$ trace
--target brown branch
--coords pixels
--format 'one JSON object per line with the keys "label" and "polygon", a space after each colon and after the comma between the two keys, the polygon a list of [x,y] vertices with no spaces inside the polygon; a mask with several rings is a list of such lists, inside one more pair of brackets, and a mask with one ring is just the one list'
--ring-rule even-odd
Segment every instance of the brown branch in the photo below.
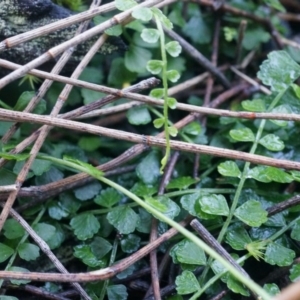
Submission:
{"label": "brown branch", "polygon": [[[8,121],[29,122],[54,126],[71,129],[77,131],[98,135],[107,136],[118,139],[141,144],[145,146],[156,146],[164,148],[166,147],[166,143],[165,139],[149,136],[140,135],[117,130],[100,127],[88,124],[83,124],[79,122],[66,120],[44,116],[0,109],[0,120]],[[223,149],[216,147],[187,143],[173,140],[170,143],[171,148],[175,150],[184,151],[195,153],[202,153],[215,156],[248,161],[252,163],[296,170],[300,170],[300,163],[292,161],[271,158],[253,154],[246,153],[239,151]]]}
{"label": "brown branch", "polygon": [[[178,232],[173,228],[169,229],[169,230],[154,241],[152,243],[148,244],[130,256],[114,265],[100,270],[84,273],[63,274],[51,273],[46,273],[30,272],[26,273],[22,272],[0,271],[0,278],[5,279],[19,279],[39,281],[44,281],[71,282],[83,282],[100,281],[108,279],[112,277],[121,272],[145,256],[158,247],[158,246],[167,241]],[[185,220],[180,222],[181,226],[186,226],[190,221],[190,217]]]}

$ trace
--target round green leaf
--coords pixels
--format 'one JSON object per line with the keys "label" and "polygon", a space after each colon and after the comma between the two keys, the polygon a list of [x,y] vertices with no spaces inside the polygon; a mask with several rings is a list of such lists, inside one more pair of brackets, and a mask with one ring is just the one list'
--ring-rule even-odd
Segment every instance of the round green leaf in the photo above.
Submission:
{"label": "round green leaf", "polygon": [[259,143],[269,150],[272,151],[279,151],[283,150],[285,146],[283,141],[277,136],[273,134],[268,134],[259,140]]}
{"label": "round green leaf", "polygon": [[150,21],[152,18],[152,13],[151,9],[150,9],[146,7],[137,7],[137,8],[133,10],[132,15],[133,18],[146,22]]}
{"label": "round green leaf", "polygon": [[199,200],[201,208],[204,212],[209,214],[216,215],[222,215],[227,216],[229,212],[229,208],[226,200],[224,196],[222,195],[211,194],[209,195],[205,195],[201,196]]}
{"label": "round green leaf", "polygon": [[153,121],[154,127],[158,129],[164,126],[165,119],[163,118],[158,118]]}
{"label": "round green leaf", "polygon": [[178,71],[176,70],[168,70],[166,76],[167,74],[167,79],[172,82],[174,83],[178,81],[180,77],[180,75]]}
{"label": "round green leaf", "polygon": [[164,97],[164,89],[160,88],[156,88],[158,89],[152,89],[150,93],[150,96],[156,98],[156,99],[160,99]]}
{"label": "round green leaf", "polygon": [[141,34],[141,38],[146,42],[151,43],[155,43],[159,40],[160,34],[158,30],[156,29],[152,29],[144,28]]}
{"label": "round green leaf", "polygon": [[175,109],[177,105],[177,101],[176,99],[172,97],[168,97],[167,99],[168,107],[171,109]]}
{"label": "round green leaf", "polygon": [[260,226],[268,220],[267,215],[267,211],[263,209],[260,202],[253,200],[249,200],[235,210],[234,215],[243,222],[250,226],[254,227],[258,227]]}
{"label": "round green leaf", "polygon": [[255,139],[255,137],[251,129],[245,127],[245,128],[230,130],[229,134],[234,140],[246,142],[253,142]]}
{"label": "round green leaf", "polygon": [[166,51],[173,57],[176,57],[181,53],[182,49],[181,45],[176,41],[172,41],[168,43],[165,46]]}
{"label": "round green leaf", "polygon": [[159,60],[149,60],[147,63],[146,67],[149,72],[155,75],[159,74],[162,70],[163,66],[163,61]]}

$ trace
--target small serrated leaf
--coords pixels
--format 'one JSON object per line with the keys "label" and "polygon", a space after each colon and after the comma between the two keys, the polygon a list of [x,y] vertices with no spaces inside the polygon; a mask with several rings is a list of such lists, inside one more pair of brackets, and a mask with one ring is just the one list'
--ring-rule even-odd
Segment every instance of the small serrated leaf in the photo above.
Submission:
{"label": "small serrated leaf", "polygon": [[256,139],[255,138],[254,134],[251,129],[245,127],[245,128],[236,129],[230,130],[229,134],[234,140],[246,142],[252,142]]}
{"label": "small serrated leaf", "polygon": [[123,252],[128,253],[132,253],[138,250],[140,246],[141,238],[138,236],[134,234],[129,234],[129,235],[122,239],[120,245],[121,243],[121,248]]}
{"label": "small serrated leaf", "polygon": [[260,67],[260,71],[258,72],[257,77],[262,80],[263,83],[271,87],[271,91],[279,92],[285,89],[297,79],[300,75],[300,67],[290,56],[286,51],[273,51],[268,54],[268,59],[263,62]]}
{"label": "small serrated leaf", "polygon": [[227,216],[229,212],[229,208],[226,200],[224,196],[222,195],[211,194],[207,195],[202,195],[199,200],[201,208],[201,210],[208,214],[217,215],[222,215]]}
{"label": "small serrated leaf", "polygon": [[126,205],[116,207],[110,211],[107,215],[107,219],[109,223],[115,227],[121,234],[128,234],[132,233],[135,229],[136,228],[139,217],[134,211],[134,210]]}
{"label": "small serrated leaf", "polygon": [[4,231],[4,234],[7,239],[14,239],[22,237],[25,233],[25,231],[24,229],[16,220],[12,219],[8,219],[5,223],[3,227]]}
{"label": "small serrated leaf", "polygon": [[264,100],[260,99],[255,99],[253,100],[246,100],[241,102],[243,108],[248,111],[257,112],[262,112],[266,111],[265,102]]}
{"label": "small serrated leaf", "polygon": [[95,203],[104,207],[109,208],[121,201],[122,197],[120,193],[114,189],[112,188],[108,188],[106,189],[101,191],[100,195],[97,196],[94,200]]}
{"label": "small serrated leaf", "polygon": [[226,161],[218,165],[218,171],[221,175],[225,176],[236,177],[240,177],[241,173],[241,172],[238,167],[236,163],[232,161]]}
{"label": "small serrated leaf", "polygon": [[178,294],[183,295],[184,295],[196,292],[197,291],[200,289],[200,286],[198,281],[193,273],[189,271],[183,271],[181,275],[177,276],[175,281],[176,287]]}
{"label": "small serrated leaf", "polygon": [[[282,105],[277,106],[270,111],[270,113],[276,113],[287,114],[291,114],[293,113],[291,108],[290,106],[286,104],[282,104]],[[278,126],[282,127],[286,127],[288,125],[288,121],[282,120],[270,120],[270,121]]]}
{"label": "small serrated leaf", "polygon": [[172,249],[174,250],[172,250],[175,255],[178,262],[186,264],[197,265],[206,265],[206,257],[204,251],[192,242],[188,240],[184,239],[184,240],[175,245]]}
{"label": "small serrated leaf", "polygon": [[121,284],[117,284],[119,285],[111,285],[107,287],[107,294],[108,300],[127,300],[128,296],[127,290],[125,286]]}
{"label": "small serrated leaf", "polygon": [[175,189],[184,190],[188,188],[191,185],[199,181],[191,177],[187,176],[182,176],[184,177],[179,177],[171,180],[169,183],[166,187],[166,189]]}
{"label": "small serrated leaf", "polygon": [[237,226],[233,227],[230,227],[226,235],[226,241],[233,249],[238,250],[244,250],[246,245],[252,242],[252,241],[247,231],[241,226]]}
{"label": "small serrated leaf", "polygon": [[285,146],[283,141],[277,136],[273,134],[267,134],[259,140],[259,144],[260,144],[266,148],[271,151],[279,151],[283,150]]}
{"label": "small serrated leaf", "polygon": [[14,250],[10,247],[2,243],[0,243],[0,263],[1,263],[8,259],[14,252]]}
{"label": "small serrated leaf", "polygon": [[100,224],[99,222],[93,214],[89,213],[85,213],[76,216],[71,219],[70,224],[74,232],[78,239],[83,240],[87,240],[85,239],[91,238],[98,232],[100,228]]}
{"label": "small serrated leaf", "polygon": [[[12,267],[11,267],[7,269],[8,271],[17,272],[22,272],[29,273],[30,271],[28,269],[20,267],[14,266]],[[30,280],[10,280],[11,283],[17,285],[19,285],[24,284],[24,285],[30,282]]]}
{"label": "small serrated leaf", "polygon": [[39,251],[39,247],[36,246],[36,245],[29,243],[22,243],[18,248],[18,253],[21,258],[27,261],[35,260],[40,255]]}
{"label": "small serrated leaf", "polygon": [[280,244],[272,242],[268,244],[265,254],[265,261],[270,264],[273,265],[277,265],[281,267],[286,266],[288,266],[292,264],[295,257],[295,252],[292,250],[283,246]]}
{"label": "small serrated leaf", "polygon": [[234,215],[243,222],[250,226],[254,227],[258,227],[260,226],[268,220],[267,215],[268,215],[267,211],[262,208],[261,203],[255,200],[249,200],[243,204],[235,210]]}

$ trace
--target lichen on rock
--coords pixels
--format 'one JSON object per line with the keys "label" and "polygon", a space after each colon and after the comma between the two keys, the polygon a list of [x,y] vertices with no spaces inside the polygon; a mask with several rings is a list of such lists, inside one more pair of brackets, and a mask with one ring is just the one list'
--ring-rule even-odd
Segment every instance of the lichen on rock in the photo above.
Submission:
{"label": "lichen on rock", "polygon": [[[8,38],[37,28],[59,20],[70,16],[75,13],[48,0],[0,0],[0,42]],[[0,57],[20,64],[25,64],[44,53],[49,49],[61,43],[74,37],[74,35],[79,25],[75,24],[63,29],[37,38],[9,49],[0,52]],[[78,45],[71,59],[70,64],[80,61],[85,54],[96,39],[95,38]],[[125,47],[120,39],[111,39],[102,46],[99,52],[103,54],[109,54],[115,51],[121,50]],[[90,26],[93,26],[91,22]]]}

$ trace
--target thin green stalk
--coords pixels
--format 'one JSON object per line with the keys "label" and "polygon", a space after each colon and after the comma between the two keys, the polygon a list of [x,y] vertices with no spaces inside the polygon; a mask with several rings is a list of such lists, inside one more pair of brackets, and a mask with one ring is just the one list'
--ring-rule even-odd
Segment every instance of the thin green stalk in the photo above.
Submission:
{"label": "thin green stalk", "polygon": [[[108,208],[106,209],[98,209],[86,211],[86,212],[84,213],[89,212],[95,215],[97,214],[98,215],[105,214],[110,212],[114,209],[112,208]],[[127,206],[125,207],[130,207],[132,208],[138,206],[136,203],[131,203],[127,204],[128,203],[124,204],[119,204],[120,206],[125,205]]]}
{"label": "thin green stalk", "polygon": [[[111,254],[110,259],[108,266],[111,266],[115,261],[118,245],[118,240],[119,239],[115,238]],[[100,294],[98,299],[101,300],[103,300],[105,296],[107,291],[107,287],[109,283],[110,280],[105,280],[103,284],[103,286]]]}
{"label": "thin green stalk", "polygon": [[[219,243],[221,243],[226,233],[234,215],[234,213],[238,204],[238,201],[240,197],[245,181],[246,181],[248,172],[249,172],[250,162],[246,162],[242,172],[238,186],[233,200],[231,206],[228,216],[224,223],[217,239]],[[266,121],[264,118],[260,123],[255,139],[255,140],[250,150],[249,154],[254,154],[256,150],[264,128]],[[286,91],[286,89],[282,91],[274,98],[267,111],[269,111],[273,109],[277,104]],[[201,282],[203,282],[207,274],[209,267],[211,263],[211,259],[210,259],[207,266],[203,272],[201,278]]]}
{"label": "thin green stalk", "polygon": [[[47,156],[39,156],[39,158],[45,159],[53,162],[57,164],[62,165],[73,168],[82,172],[86,172],[93,177],[122,193],[137,203],[142,207],[152,214],[158,219],[174,228],[188,239],[196,244],[200,248],[205,251],[208,255],[220,262],[224,267],[229,272],[252,291],[260,296],[265,300],[271,300],[271,296],[263,289],[251,279],[246,277],[213,249],[192,233],[175,221],[166,216],[162,213],[154,208],[137,196],[128,190],[116,183],[104,177],[101,171],[87,164],[85,164],[79,161],[73,162]],[[93,273],[97,274],[97,270]]]}
{"label": "thin green stalk", "polygon": [[300,216],[298,217],[292,221],[287,225],[282,228],[269,238],[268,239],[268,240],[273,241],[280,237],[280,236],[288,230],[295,224],[296,224],[296,222],[300,220]]}
{"label": "thin green stalk", "polygon": [[[226,220],[218,237],[218,241],[220,242],[223,240],[224,236],[227,231],[231,221],[233,217],[234,212],[237,206],[239,198],[245,182],[246,181],[248,172],[249,172],[250,162],[246,162],[241,176],[240,181],[235,194],[231,207],[230,212]],[[260,124],[254,142],[249,153],[254,154],[257,148],[260,139],[263,132],[266,121],[265,119],[260,122]],[[287,90],[283,90],[275,97],[267,111],[269,111],[273,109],[277,104],[285,92]]]}
{"label": "thin green stalk", "polygon": [[[164,115],[162,114],[156,109],[150,106],[147,108],[154,114],[158,117],[160,118],[164,118]],[[192,143],[193,143],[193,140],[189,138],[186,134],[179,132],[179,136],[184,140],[187,142]],[[168,119],[167,121],[169,126],[175,125]]]}
{"label": "thin green stalk", "polygon": [[[208,193],[227,194],[232,194],[236,191],[234,189],[220,188],[201,188],[201,193]],[[166,193],[163,195],[169,198],[179,196],[188,194],[192,194],[200,191],[199,188],[197,189],[189,189],[172,192]]]}
{"label": "thin green stalk", "polygon": [[[228,272],[226,271],[224,271],[217,274],[208,281],[206,283],[203,287],[192,296],[189,300],[196,300],[211,286],[219,279]],[[252,256],[249,254],[247,254],[241,257],[237,260],[235,261],[239,264],[241,264],[248,259],[248,258]]]}
{"label": "thin green stalk", "polygon": [[167,69],[167,56],[165,48],[165,36],[163,28],[161,23],[159,19],[156,15],[154,15],[158,31],[159,31],[160,36],[160,40],[161,56],[163,64],[162,67],[162,81],[164,93],[164,105],[163,109],[164,119],[164,127],[166,143],[166,150],[165,155],[162,160],[161,172],[162,172],[167,162],[170,155],[170,137],[168,121],[168,90]]}

